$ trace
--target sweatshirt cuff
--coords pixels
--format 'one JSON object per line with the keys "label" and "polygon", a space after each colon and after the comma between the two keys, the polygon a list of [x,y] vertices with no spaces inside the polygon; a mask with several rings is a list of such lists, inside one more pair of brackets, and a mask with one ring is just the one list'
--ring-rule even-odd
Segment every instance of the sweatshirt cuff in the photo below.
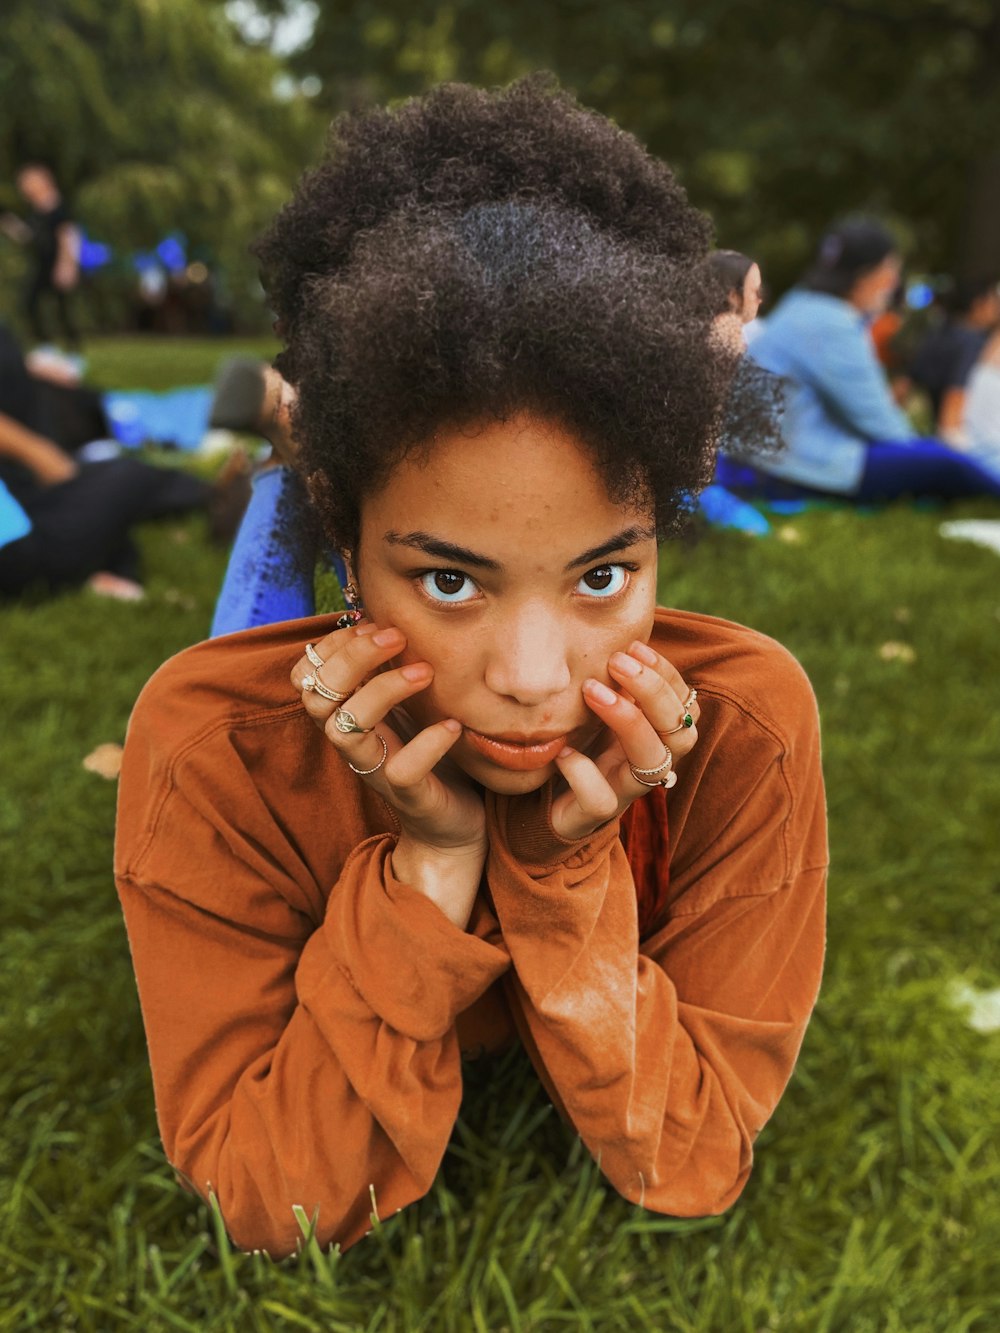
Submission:
{"label": "sweatshirt cuff", "polygon": [[456,926],[428,897],[394,877],[390,861],[396,837],[384,834],[368,839],[355,848],[330,896],[324,928],[333,957],[346,979],[375,1015],[393,1029],[417,1041],[441,1040],[454,1025],[456,1017],[478,999],[508,968],[510,959],[506,950]]}
{"label": "sweatshirt cuff", "polygon": [[616,817],[600,826],[585,838],[571,841],[560,836],[552,827],[551,812],[554,785],[550,781],[537,791],[524,796],[510,797],[487,794],[487,812],[492,835],[494,829],[514,859],[534,878],[541,878],[558,868],[578,869],[599,859],[619,834],[620,820]]}

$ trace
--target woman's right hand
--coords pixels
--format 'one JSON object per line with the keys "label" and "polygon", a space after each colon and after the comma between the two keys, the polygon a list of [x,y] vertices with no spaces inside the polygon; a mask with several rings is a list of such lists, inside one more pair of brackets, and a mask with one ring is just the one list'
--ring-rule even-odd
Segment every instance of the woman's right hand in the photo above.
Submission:
{"label": "woman's right hand", "polygon": [[[388,720],[391,711],[427,687],[433,678],[433,667],[422,661],[382,671],[405,648],[405,636],[397,629],[364,623],[329,634],[313,646],[324,665],[317,668],[304,654],[292,668],[291,679],[307,712],[346,761],[361,772],[362,779],[382,795],[397,815],[401,830],[392,858],[393,874],[430,898],[457,926],[466,927],[480,882],[487,851],[485,804],[471,783],[456,770],[445,774],[435,771],[461,734],[461,725],[451,718],[436,722],[405,741]],[[335,717],[342,708],[366,731],[344,733],[336,726]],[[330,700],[304,685],[310,677],[332,692],[350,696],[341,703]]]}

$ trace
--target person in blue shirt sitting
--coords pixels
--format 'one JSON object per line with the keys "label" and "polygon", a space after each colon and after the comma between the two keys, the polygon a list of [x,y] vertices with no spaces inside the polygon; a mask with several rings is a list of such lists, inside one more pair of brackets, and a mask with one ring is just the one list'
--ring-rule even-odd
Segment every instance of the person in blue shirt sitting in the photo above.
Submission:
{"label": "person in blue shirt sitting", "polygon": [[801,282],[780,301],[749,351],[758,365],[785,381],[786,408],[782,428],[784,449],[745,461],[753,441],[739,441],[741,458],[721,457],[716,480],[727,487],[774,499],[830,494],[862,502],[888,501],[905,496],[932,496],[948,499],[980,495],[1000,496],[1000,472],[986,461],[949,448],[938,440],[917,436],[909,419],[896,404],[868,332],[868,322],[884,310],[900,280],[901,257],[892,234],[876,220],[851,216],[830,229],[821,242],[816,260]]}

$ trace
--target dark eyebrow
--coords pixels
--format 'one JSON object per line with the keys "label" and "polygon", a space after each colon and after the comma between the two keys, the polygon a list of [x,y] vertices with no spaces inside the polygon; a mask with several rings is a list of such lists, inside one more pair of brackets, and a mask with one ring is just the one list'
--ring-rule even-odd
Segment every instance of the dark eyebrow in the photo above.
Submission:
{"label": "dark eyebrow", "polygon": [[582,565],[595,563],[607,556],[619,552],[648,539],[655,537],[656,533],[655,528],[635,525],[620,532],[605,542],[584,552],[578,557],[570,561],[565,567],[566,573]]}
{"label": "dark eyebrow", "polygon": [[[501,563],[485,555],[418,530],[403,534],[390,530],[385,535],[384,540],[389,544],[407,546],[434,557],[501,573],[503,567]],[[655,528],[633,525],[595,547],[589,549],[567,563],[564,570],[568,572],[583,565],[592,564],[611,554],[621,551],[655,536]]]}
{"label": "dark eyebrow", "polygon": [[489,557],[418,530],[403,534],[390,530],[385,535],[384,540],[391,544],[411,547],[438,558],[497,572],[502,570],[501,563]]}

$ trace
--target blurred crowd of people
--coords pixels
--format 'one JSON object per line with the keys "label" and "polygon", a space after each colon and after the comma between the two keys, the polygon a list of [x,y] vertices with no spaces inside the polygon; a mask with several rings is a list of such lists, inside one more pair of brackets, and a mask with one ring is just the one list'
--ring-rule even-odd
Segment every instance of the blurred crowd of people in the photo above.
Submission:
{"label": "blurred crowd of people", "polygon": [[[760,454],[753,441],[731,431],[719,461],[718,481],[737,492],[773,500],[828,496],[873,503],[914,495],[950,499],[979,495],[1000,496],[1000,287],[995,276],[955,284],[909,357],[901,358],[898,348],[905,340],[898,314],[887,330],[878,328],[902,287],[902,257],[892,233],[877,220],[850,216],[827,230],[807,271],[769,314],[759,318],[760,269],[749,257],[722,250],[712,257],[722,292],[720,335],[732,339],[734,320],[741,320],[747,353],[758,368],[781,381],[785,399],[781,450]],[[742,391],[761,392],[760,376],[743,379]],[[913,423],[923,409],[931,429],[919,434]]]}
{"label": "blurred crowd of people", "polygon": [[[880,502],[907,496],[1000,496],[1000,286],[995,275],[955,282],[922,319],[922,334],[914,340],[900,250],[891,232],[877,220],[854,215],[830,227],[798,283],[763,317],[764,276],[754,258],[733,250],[716,250],[708,261],[718,293],[717,335],[745,356],[736,379],[712,496],[715,508],[703,501],[703,513],[714,520],[719,494],[757,501],[834,497],[853,502]],[[143,592],[132,528],[143,519],[217,505],[228,515],[221,526],[231,534],[249,492],[244,467],[233,469],[227,479],[242,490],[238,506],[192,476],[100,450],[110,432],[98,395],[81,385],[73,360],[48,360],[44,351],[24,357],[0,310],[0,593],[14,594],[34,584],[55,588],[84,583],[108,595],[139,598]],[[73,299],[80,281],[80,235],[50,170],[28,163],[16,179],[28,212],[0,216],[0,229],[29,252],[21,313],[38,345],[60,341],[70,353],[81,346]],[[780,449],[741,428],[741,419],[760,422],[759,412],[741,413],[740,402],[765,394],[782,404]],[[244,364],[235,372],[244,385],[255,374]],[[240,587],[253,582],[244,557]],[[244,428],[255,428],[252,410]]]}

